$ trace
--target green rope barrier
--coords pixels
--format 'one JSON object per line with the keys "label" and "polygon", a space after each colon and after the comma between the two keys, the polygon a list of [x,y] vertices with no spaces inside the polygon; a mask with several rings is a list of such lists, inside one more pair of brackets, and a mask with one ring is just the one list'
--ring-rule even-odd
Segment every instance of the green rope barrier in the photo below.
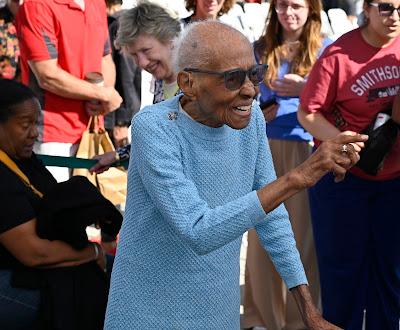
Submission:
{"label": "green rope barrier", "polygon": [[[73,168],[82,168],[89,169],[97,163],[97,160],[93,159],[88,159],[73,157],[55,156],[39,154],[35,155],[41,160],[45,166],[53,166]],[[116,162],[111,165],[113,167],[119,167],[121,166],[127,169],[129,161],[125,160]]]}

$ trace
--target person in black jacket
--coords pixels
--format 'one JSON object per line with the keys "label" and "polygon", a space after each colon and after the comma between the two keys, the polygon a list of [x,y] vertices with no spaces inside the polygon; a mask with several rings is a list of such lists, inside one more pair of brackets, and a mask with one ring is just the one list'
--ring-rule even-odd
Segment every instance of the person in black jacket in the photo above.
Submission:
{"label": "person in black jacket", "polygon": [[[50,277],[55,276],[59,280],[67,273],[57,274],[52,270],[68,269],[70,273],[73,268],[93,264],[96,272],[103,273],[106,267],[105,255],[100,245],[96,243],[83,242],[80,249],[75,248],[71,245],[58,239],[51,240],[39,237],[37,233],[38,221],[38,215],[42,212],[43,200],[46,195],[57,187],[57,182],[38,159],[32,151],[35,140],[38,135],[37,123],[40,112],[40,105],[33,92],[27,87],[17,82],[9,80],[0,80],[0,90],[8,92],[0,94],[0,201],[1,205],[0,228],[0,329],[33,329],[38,319],[38,312],[41,298],[41,293],[37,288],[33,290],[15,287],[16,283],[15,273],[22,274],[27,270],[37,270],[46,269]],[[22,282],[33,279],[22,276]],[[17,282],[21,280],[20,276]]]}

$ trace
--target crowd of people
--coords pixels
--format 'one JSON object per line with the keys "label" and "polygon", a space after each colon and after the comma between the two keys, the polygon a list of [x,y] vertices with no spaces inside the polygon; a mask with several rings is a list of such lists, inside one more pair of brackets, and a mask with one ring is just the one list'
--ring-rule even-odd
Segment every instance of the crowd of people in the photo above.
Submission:
{"label": "crowd of people", "polygon": [[[399,330],[400,308],[400,252],[396,202],[400,194],[400,0],[364,0],[361,26],[333,41],[321,32],[321,0],[271,0],[263,34],[253,43],[242,28],[219,20],[235,6],[235,0],[185,0],[188,17],[177,18],[164,7],[147,0],[140,1],[131,9],[121,10],[122,0],[26,0],[22,2],[9,0],[0,14],[11,42],[6,48],[14,55],[0,67],[0,178],[5,182],[0,189],[3,212],[0,222],[0,329],[233,329],[302,330]],[[45,167],[36,154],[75,156],[81,137],[94,117],[108,131],[117,150],[96,157],[98,161],[89,171],[101,174],[120,160],[129,159],[127,197],[124,216],[83,177],[71,177],[70,168]],[[85,228],[94,222],[113,243],[119,237],[116,258],[107,254],[101,242],[89,242]],[[244,233],[248,238],[242,318],[240,314],[239,257]],[[140,104],[142,69],[152,75],[153,105]]]}

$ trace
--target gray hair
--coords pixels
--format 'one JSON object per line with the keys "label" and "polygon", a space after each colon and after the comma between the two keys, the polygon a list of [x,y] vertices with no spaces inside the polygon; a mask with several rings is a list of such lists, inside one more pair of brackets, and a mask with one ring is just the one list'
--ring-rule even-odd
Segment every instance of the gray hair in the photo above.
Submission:
{"label": "gray hair", "polygon": [[145,35],[154,37],[161,43],[165,44],[174,40],[179,34],[181,30],[181,26],[180,22],[171,16],[167,10],[155,4],[144,1],[140,1],[137,7],[124,11],[119,20],[119,27],[115,43],[116,49],[121,49],[134,43],[140,35]]}
{"label": "gray hair", "polygon": [[251,48],[251,45],[247,38],[241,33],[235,29],[221,22],[213,20],[209,20],[207,21],[195,22],[188,25],[174,42],[173,53],[173,67],[176,73],[184,70],[186,68],[201,68],[210,67],[210,65],[216,64],[214,60],[218,53],[225,50],[230,47],[230,41],[234,39],[240,39]]}

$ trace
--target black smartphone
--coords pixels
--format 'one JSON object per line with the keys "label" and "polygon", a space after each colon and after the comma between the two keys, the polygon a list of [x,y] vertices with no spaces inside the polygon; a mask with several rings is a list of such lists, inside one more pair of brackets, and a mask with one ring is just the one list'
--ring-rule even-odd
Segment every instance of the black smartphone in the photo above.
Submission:
{"label": "black smartphone", "polygon": [[260,102],[260,107],[262,110],[277,103],[275,98],[272,98],[268,100],[261,103]]}

